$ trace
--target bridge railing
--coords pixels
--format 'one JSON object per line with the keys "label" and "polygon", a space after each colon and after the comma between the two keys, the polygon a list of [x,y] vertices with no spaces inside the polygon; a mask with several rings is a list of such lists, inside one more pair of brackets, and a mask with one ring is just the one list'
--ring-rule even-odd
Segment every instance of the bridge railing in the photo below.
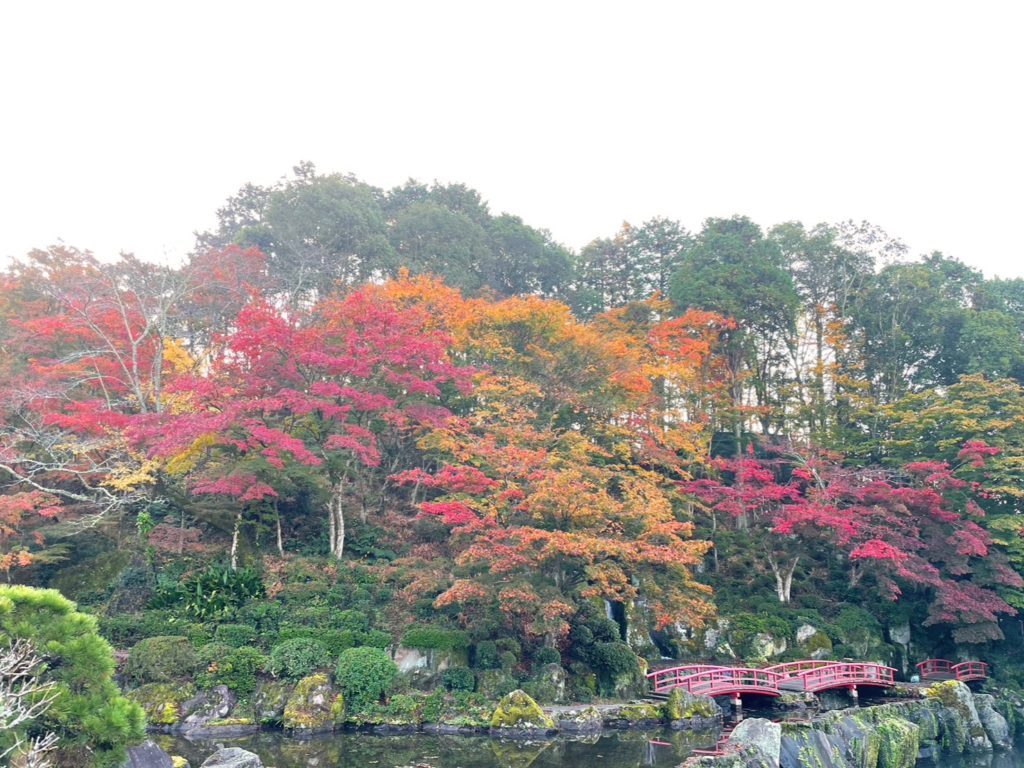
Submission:
{"label": "bridge railing", "polygon": [[796,676],[803,672],[833,665],[840,664],[840,662],[825,660],[802,660],[800,661],[782,663],[766,667],[765,670],[774,672],[787,677],[791,677]]}
{"label": "bridge railing", "polygon": [[763,669],[743,668],[720,668],[692,674],[683,681],[687,690],[693,694],[718,695],[729,693],[749,692],[762,693],[769,695],[779,695],[778,684],[784,678],[780,674]]}
{"label": "bridge railing", "polygon": [[944,659],[928,659],[917,664],[916,666],[922,678],[935,674],[947,674],[955,676],[953,669],[954,663]]}
{"label": "bridge railing", "polygon": [[650,681],[656,693],[661,693],[677,687],[686,687],[682,680],[695,674],[707,671],[729,668],[717,665],[685,665],[681,666],[657,670],[646,675]]}
{"label": "bridge railing", "polygon": [[977,661],[968,661],[954,665],[952,668],[958,680],[963,681],[980,680],[988,677],[988,663]]}
{"label": "bridge railing", "polygon": [[922,679],[934,678],[936,676],[946,677],[966,682],[974,680],[980,680],[988,677],[988,663],[977,661],[968,661],[955,664],[945,659],[928,659],[916,665]]}
{"label": "bridge railing", "polygon": [[799,677],[804,681],[804,690],[811,692],[846,685],[874,685],[884,687],[894,686],[896,669],[873,663],[839,663],[810,670],[800,673]]}

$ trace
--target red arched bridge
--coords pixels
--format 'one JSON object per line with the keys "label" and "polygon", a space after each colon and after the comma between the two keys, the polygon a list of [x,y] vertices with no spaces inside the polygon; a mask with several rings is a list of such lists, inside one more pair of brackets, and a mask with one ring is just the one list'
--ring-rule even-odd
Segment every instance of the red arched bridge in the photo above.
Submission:
{"label": "red arched bridge", "polygon": [[694,694],[737,697],[744,693],[776,697],[785,692],[800,692],[815,693],[826,690],[841,688],[856,690],[858,686],[889,688],[895,684],[895,669],[879,664],[806,660],[770,666],[762,669],[705,665],[689,665],[658,670],[648,674],[655,693],[666,693],[678,687]]}
{"label": "red arched bridge", "polygon": [[943,659],[928,659],[916,665],[922,680],[955,680],[966,682],[981,680],[988,677],[988,664],[978,661],[969,661],[956,663]]}

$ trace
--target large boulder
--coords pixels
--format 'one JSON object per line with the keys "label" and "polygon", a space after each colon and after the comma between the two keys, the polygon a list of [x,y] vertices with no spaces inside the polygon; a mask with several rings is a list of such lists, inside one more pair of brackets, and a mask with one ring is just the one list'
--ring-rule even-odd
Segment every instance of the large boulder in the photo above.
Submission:
{"label": "large boulder", "polygon": [[784,654],[788,648],[786,637],[777,637],[771,633],[767,632],[756,633],[751,642],[750,658],[760,661],[768,661]]}
{"label": "large boulder", "polygon": [[184,686],[171,683],[149,683],[126,693],[127,698],[139,704],[145,712],[148,726],[153,730],[172,731],[182,717],[183,705],[195,695],[195,688],[190,684]]}
{"label": "large boulder", "polygon": [[663,706],[664,716],[667,721],[672,722],[701,718],[717,718],[721,716],[721,711],[713,699],[708,696],[693,694],[681,688],[677,688],[672,690]]}
{"label": "large boulder", "polygon": [[261,760],[256,754],[237,747],[221,748],[202,763],[201,768],[264,768]]}
{"label": "large boulder", "polygon": [[619,729],[636,728],[655,728],[661,725],[664,714],[662,706],[653,703],[639,702],[633,702],[614,706],[604,709],[603,714],[604,723],[606,727]]}
{"label": "large boulder", "polygon": [[491,730],[501,735],[533,735],[555,730],[555,723],[528,694],[521,690],[515,690],[501,699],[491,716]]}
{"label": "large boulder", "polygon": [[806,623],[797,628],[795,636],[797,646],[800,650],[801,654],[813,659],[824,659],[831,655],[833,648],[833,643],[827,634],[811,624]]}
{"label": "large boulder", "polygon": [[306,677],[299,681],[288,700],[283,712],[282,723],[286,730],[305,735],[329,732],[342,720],[344,708],[344,700],[341,694],[334,691],[326,675],[318,673]]}
{"label": "large boulder", "polygon": [[920,744],[920,727],[902,718],[892,718],[877,724],[876,731],[879,737],[878,768],[914,768],[918,756]]}
{"label": "large boulder", "polygon": [[934,684],[926,690],[926,697],[939,701],[959,723],[954,723],[965,733],[963,751],[973,753],[990,752],[993,748],[979,717],[972,692],[965,683],[954,680],[950,680]]}
{"label": "large boulder", "polygon": [[603,727],[603,718],[601,712],[592,706],[564,709],[557,712],[557,728],[563,733],[599,733]]}
{"label": "large boulder", "polygon": [[141,744],[127,749],[127,759],[122,768],[173,768],[173,762],[171,756],[152,741],[147,741]]}
{"label": "large boulder", "polygon": [[283,719],[284,711],[293,689],[292,685],[284,680],[272,680],[270,681],[261,681],[257,686],[252,699],[252,707],[256,721],[265,725],[280,725]]}
{"label": "large boulder", "polygon": [[1013,740],[1009,725],[1005,717],[996,710],[996,700],[992,695],[984,694],[975,694],[973,697],[980,722],[994,749],[1007,750],[1013,747]]}
{"label": "large boulder", "polygon": [[207,728],[211,722],[225,720],[230,716],[237,702],[235,695],[224,685],[219,685],[211,689],[200,692],[183,702],[180,707],[182,715],[178,728],[184,732],[191,732]]}
{"label": "large boulder", "polygon": [[543,666],[532,675],[529,681],[529,688],[532,694],[539,700],[548,703],[562,703],[566,701],[566,695],[567,673],[559,663],[551,663]]}
{"label": "large boulder", "polygon": [[774,768],[779,768],[782,736],[782,730],[781,725],[762,718],[752,718],[740,722],[728,738],[728,744],[740,751],[747,749],[753,749],[758,753]]}

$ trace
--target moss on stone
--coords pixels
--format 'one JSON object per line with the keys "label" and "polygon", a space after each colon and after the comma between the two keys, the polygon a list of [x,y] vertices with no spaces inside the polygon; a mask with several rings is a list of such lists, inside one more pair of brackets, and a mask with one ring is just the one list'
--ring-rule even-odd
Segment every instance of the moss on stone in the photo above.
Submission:
{"label": "moss on stone", "polygon": [[533,699],[522,690],[516,690],[505,696],[499,703],[492,714],[490,724],[492,728],[520,728],[551,729],[555,727],[553,722]]}
{"label": "moss on stone", "polygon": [[880,723],[875,727],[879,737],[878,768],[913,768],[916,762],[919,750],[920,738],[920,729],[914,724],[901,718],[893,718]]}
{"label": "moss on stone", "polygon": [[189,768],[189,763],[184,757],[176,755],[172,755],[171,758],[172,768]]}
{"label": "moss on stone", "polygon": [[217,727],[244,726],[255,725],[254,720],[251,718],[237,717],[239,718],[225,718],[213,720],[206,723],[206,727],[216,728]]}
{"label": "moss on stone", "polygon": [[662,721],[663,710],[660,705],[648,704],[627,704],[618,708],[617,713],[619,717],[632,723],[647,721]]}
{"label": "moss on stone", "polygon": [[134,690],[126,694],[129,699],[139,704],[144,710],[148,724],[156,726],[170,726],[177,723],[181,715],[181,704],[195,694],[194,686],[190,684],[184,686],[168,683],[151,683]]}
{"label": "moss on stone", "polygon": [[664,719],[668,721],[673,721],[696,718],[708,718],[718,716],[720,712],[712,699],[704,696],[697,696],[678,688],[672,691],[662,707]]}
{"label": "moss on stone", "polygon": [[300,680],[289,698],[284,710],[282,725],[289,730],[330,730],[340,719],[340,715],[344,709],[344,702],[340,695],[335,693],[330,684],[326,674],[316,673]]}

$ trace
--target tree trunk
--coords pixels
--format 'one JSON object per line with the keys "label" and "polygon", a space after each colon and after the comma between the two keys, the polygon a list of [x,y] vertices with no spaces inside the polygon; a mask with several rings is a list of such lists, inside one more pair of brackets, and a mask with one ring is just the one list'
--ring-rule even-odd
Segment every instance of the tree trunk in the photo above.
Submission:
{"label": "tree trunk", "polygon": [[238,546],[242,516],[242,510],[239,510],[236,515],[233,529],[230,556],[231,570],[236,571],[238,567]]}
{"label": "tree trunk", "polygon": [[283,537],[281,519],[278,503],[276,497],[274,501],[274,506],[276,529],[276,540],[279,556],[284,557],[283,542]]}
{"label": "tree trunk", "polygon": [[332,496],[329,504],[330,526],[330,553],[338,560],[342,559],[345,540],[345,523],[343,511],[344,501],[344,481],[339,481],[332,487]]}
{"label": "tree trunk", "polygon": [[769,563],[776,581],[776,589],[778,598],[780,603],[787,604],[791,602],[791,592],[792,582],[795,570],[801,557],[797,556],[793,560],[791,564],[784,573],[774,558],[769,558]]}

